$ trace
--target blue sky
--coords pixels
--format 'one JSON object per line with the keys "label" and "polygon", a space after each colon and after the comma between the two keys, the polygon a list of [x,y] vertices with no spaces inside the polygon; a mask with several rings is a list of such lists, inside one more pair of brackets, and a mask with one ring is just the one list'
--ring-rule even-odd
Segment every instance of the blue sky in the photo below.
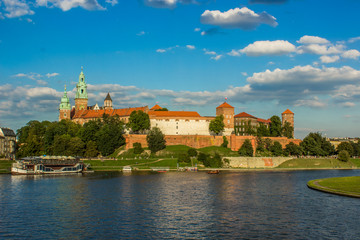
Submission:
{"label": "blue sky", "polygon": [[358,10],[360,2],[353,0],[336,1],[280,0],[220,0],[31,0],[0,0],[0,125],[16,129],[23,127],[30,119],[57,121],[59,103],[66,83],[72,104],[75,93],[74,89],[82,66],[88,83],[89,103],[102,105],[107,92],[111,93],[116,108],[159,104],[172,110],[194,110],[205,116],[215,116],[215,108],[227,98],[237,114],[243,111],[263,119],[279,114],[288,108],[295,113],[295,136],[302,139],[309,131],[318,131],[330,137],[357,137],[360,129],[358,125],[360,97],[360,38]]}

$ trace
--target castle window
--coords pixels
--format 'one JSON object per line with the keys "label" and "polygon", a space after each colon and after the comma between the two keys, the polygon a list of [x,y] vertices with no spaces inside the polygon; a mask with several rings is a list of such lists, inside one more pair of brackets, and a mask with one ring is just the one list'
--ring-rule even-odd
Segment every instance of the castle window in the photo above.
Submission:
{"label": "castle window", "polygon": [[178,129],[178,126],[176,126],[176,129]]}
{"label": "castle window", "polygon": [[83,93],[83,89],[81,89],[81,93]]}
{"label": "castle window", "polygon": [[67,116],[65,112],[64,115],[65,118]]}

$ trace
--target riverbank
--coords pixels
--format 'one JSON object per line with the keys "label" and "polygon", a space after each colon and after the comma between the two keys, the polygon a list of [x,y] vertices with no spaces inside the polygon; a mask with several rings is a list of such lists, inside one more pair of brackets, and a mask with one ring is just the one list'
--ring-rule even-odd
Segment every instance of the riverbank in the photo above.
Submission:
{"label": "riverbank", "polygon": [[312,180],[307,183],[307,186],[312,189],[320,191],[339,195],[353,197],[360,198],[360,176],[354,176],[352,177],[342,177],[332,178],[318,179]]}

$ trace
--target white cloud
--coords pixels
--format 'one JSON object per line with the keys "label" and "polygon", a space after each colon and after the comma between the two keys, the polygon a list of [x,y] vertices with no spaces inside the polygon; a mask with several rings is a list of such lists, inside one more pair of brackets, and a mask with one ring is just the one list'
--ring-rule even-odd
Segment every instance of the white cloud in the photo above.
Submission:
{"label": "white cloud", "polygon": [[339,54],[341,54],[344,50],[345,46],[341,44],[336,45],[332,46],[321,45],[319,44],[307,44],[309,45],[305,45],[298,47],[298,51],[296,51],[300,54],[306,53],[322,55]]}
{"label": "white cloud", "polygon": [[105,2],[111,4],[113,6],[117,4],[118,4],[118,0],[105,0]]}
{"label": "white cloud", "polygon": [[355,37],[348,40],[350,41],[347,42],[352,43],[353,43],[360,40],[360,35],[359,37]]}
{"label": "white cloud", "polygon": [[199,28],[195,28],[194,31],[197,32],[201,31],[201,29]]}
{"label": "white cloud", "polygon": [[240,56],[241,55],[240,51],[236,50],[232,49],[234,50],[231,50],[231,52],[227,53],[228,55],[233,56]]}
{"label": "white cloud", "polygon": [[157,49],[156,52],[161,53],[165,53],[167,51],[164,49]]}
{"label": "white cloud", "polygon": [[345,102],[341,104],[341,106],[346,107],[352,107],[356,106],[356,104],[352,102]]}
{"label": "white cloud", "polygon": [[135,35],[139,36],[142,36],[146,34],[145,31],[141,31]]}
{"label": "white cloud", "polygon": [[354,69],[348,66],[344,66],[340,68],[318,68],[309,65],[305,66],[296,66],[290,69],[284,70],[278,68],[273,71],[267,70],[265,72],[255,73],[247,79],[249,83],[260,84],[264,84],[287,83],[291,84],[300,83],[302,84],[307,83],[319,83],[326,82],[324,83],[335,82],[343,83],[347,82],[358,81],[360,80],[360,71]]}
{"label": "white cloud", "polygon": [[213,56],[209,59],[217,61],[219,60],[224,56],[222,55],[215,55],[217,56]]}
{"label": "white cloud", "polygon": [[240,53],[244,53],[248,56],[252,56],[273,55],[282,55],[297,51],[296,50],[296,47],[292,44],[287,41],[281,40],[278,40],[274,41],[257,41],[240,50],[238,50],[238,55],[235,53],[237,52],[233,50],[228,54],[232,56],[236,56],[240,55]]}
{"label": "white cloud", "polygon": [[28,4],[25,0],[3,0],[4,7],[3,8],[6,13],[4,15],[9,18],[12,18],[19,17],[27,15],[33,15],[34,13],[35,12],[31,10]]}
{"label": "white cloud", "polygon": [[346,51],[342,54],[343,59],[344,58],[355,59],[355,60],[359,58],[360,54],[360,52],[357,50],[354,49]]}
{"label": "white cloud", "polygon": [[186,48],[192,50],[196,49],[195,48],[195,46],[193,45],[186,45]]}
{"label": "white cloud", "polygon": [[327,39],[315,36],[310,36],[306,35],[302,37],[296,42],[303,44],[326,44],[330,43]]}
{"label": "white cloud", "polygon": [[341,58],[338,56],[328,56],[324,55],[326,56],[321,56],[320,59],[322,63],[333,63],[339,60]]}
{"label": "white cloud", "polygon": [[38,80],[36,81],[38,85],[44,85],[44,86],[48,84],[46,81],[42,80]]}
{"label": "white cloud", "polygon": [[[38,6],[51,7],[55,6],[63,10],[63,11],[67,11],[73,8],[79,7],[83,8],[87,10],[105,10],[105,8],[100,5],[97,0],[36,0],[36,2]],[[107,2],[110,3],[114,3],[114,5],[118,2],[116,1],[111,0]]]}
{"label": "white cloud", "polygon": [[327,106],[327,104],[323,102],[320,101],[318,97],[314,97],[313,99],[297,100],[294,105],[297,106],[303,106],[315,108],[323,108]]}
{"label": "white cloud", "polygon": [[240,73],[244,76],[248,76],[249,75],[245,72]]}
{"label": "white cloud", "polygon": [[54,77],[59,75],[59,73],[48,73],[47,72],[46,77],[51,78],[49,77]]}
{"label": "white cloud", "polygon": [[176,6],[177,0],[144,0],[144,3],[148,6],[158,8],[175,8]]}
{"label": "white cloud", "polygon": [[210,51],[206,49],[203,49],[204,53],[204,54],[209,55],[215,55],[218,54],[214,51]]}
{"label": "white cloud", "polygon": [[201,23],[206,24],[218,26],[225,28],[237,28],[245,30],[251,30],[257,28],[261,24],[267,24],[275,28],[278,24],[275,17],[272,16],[265,12],[259,14],[245,7],[240,8],[231,9],[225,12],[221,12],[217,10],[213,11],[207,10],[201,15]]}

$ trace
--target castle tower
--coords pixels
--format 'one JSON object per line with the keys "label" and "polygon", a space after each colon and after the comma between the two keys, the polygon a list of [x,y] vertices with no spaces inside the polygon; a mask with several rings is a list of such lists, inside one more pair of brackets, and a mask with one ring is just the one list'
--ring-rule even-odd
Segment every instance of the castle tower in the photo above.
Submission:
{"label": "castle tower", "polygon": [[77,89],[75,99],[75,112],[76,112],[80,110],[86,110],[87,108],[88,103],[87,86],[85,81],[85,77],[83,71],[83,67],[79,76],[79,81],[77,85],[76,86]]}
{"label": "castle tower", "polygon": [[[292,127],[294,128],[294,113],[288,109],[286,109],[282,114],[282,126],[284,126],[285,122],[289,122]],[[294,130],[293,132],[293,137],[294,135]]]}
{"label": "castle tower", "polygon": [[108,93],[104,101],[104,108],[105,110],[112,109],[113,109],[112,100],[109,93]]}
{"label": "castle tower", "polygon": [[61,102],[59,108],[59,121],[63,120],[64,119],[70,119],[70,116],[71,108],[68,96],[67,95],[66,86],[65,84],[64,94],[62,98],[61,97]]}
{"label": "castle tower", "polygon": [[224,134],[227,135],[231,135],[234,129],[234,107],[230,105],[226,102],[224,102],[224,103],[217,107],[216,110],[216,116],[218,116],[223,115],[224,117],[225,130]]}

